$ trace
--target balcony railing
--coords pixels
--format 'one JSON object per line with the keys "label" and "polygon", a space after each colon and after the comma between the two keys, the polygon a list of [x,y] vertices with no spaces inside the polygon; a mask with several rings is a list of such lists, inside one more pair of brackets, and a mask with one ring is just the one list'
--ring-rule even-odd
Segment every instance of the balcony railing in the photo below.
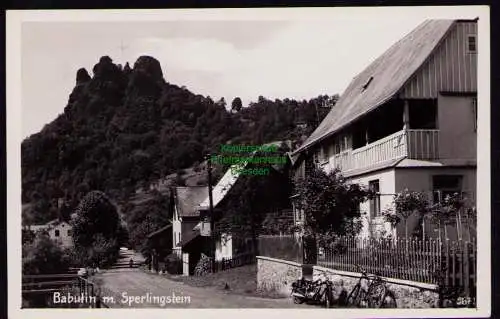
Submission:
{"label": "balcony railing", "polygon": [[439,130],[402,130],[360,148],[353,150],[349,150],[333,155],[328,161],[323,163],[323,167],[330,169],[337,167],[344,171],[354,169],[366,168],[389,160],[406,157],[412,159],[423,159],[428,160],[437,159],[439,154],[438,149],[439,145],[438,140]]}
{"label": "balcony railing", "polygon": [[415,159],[431,160],[439,158],[439,145],[438,141],[439,137],[439,130],[407,130],[406,143],[408,145],[407,150],[407,154],[408,158]]}

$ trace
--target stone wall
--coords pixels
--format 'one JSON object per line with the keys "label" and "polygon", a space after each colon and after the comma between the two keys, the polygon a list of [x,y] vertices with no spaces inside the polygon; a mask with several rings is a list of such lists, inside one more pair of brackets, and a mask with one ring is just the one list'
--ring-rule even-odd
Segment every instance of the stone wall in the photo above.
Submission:
{"label": "stone wall", "polygon": [[260,256],[257,256],[257,290],[284,296],[289,296],[291,292],[291,284],[302,277],[302,265],[298,263],[283,260]]}
{"label": "stone wall", "polygon": [[[303,276],[308,277],[303,271],[303,265],[293,262],[261,256],[257,256],[257,287],[259,291],[263,291],[286,297],[290,295],[292,283]],[[438,306],[438,299],[437,286],[434,285],[390,278],[383,278],[387,283],[388,288],[394,292],[398,308],[434,308]],[[326,275],[335,284],[334,295],[334,299],[346,298],[359,279],[362,274],[335,270],[318,266],[312,266],[312,280],[316,280],[320,276]]]}
{"label": "stone wall", "polygon": [[[433,308],[438,307],[438,299],[437,286],[435,285],[421,283],[390,278],[383,278],[387,283],[388,288],[394,292],[398,308]],[[337,299],[343,293],[346,297],[359,280],[361,274],[357,273],[341,271],[331,269],[318,266],[313,266],[313,278],[316,279],[324,274],[334,283],[336,297]]]}

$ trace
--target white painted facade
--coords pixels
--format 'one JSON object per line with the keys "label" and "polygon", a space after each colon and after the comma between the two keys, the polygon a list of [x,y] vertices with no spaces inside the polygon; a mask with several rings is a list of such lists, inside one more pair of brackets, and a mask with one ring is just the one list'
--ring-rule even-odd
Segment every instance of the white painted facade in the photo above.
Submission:
{"label": "white painted facade", "polygon": [[216,260],[222,260],[223,258],[227,259],[233,257],[233,251],[232,238],[230,234],[222,234],[221,238],[216,242],[216,249],[215,256]]}
{"label": "white painted facade", "polygon": [[55,222],[51,222],[44,225],[37,225],[29,226],[30,230],[36,232],[41,231],[45,231],[49,234],[50,239],[62,246],[64,248],[69,248],[73,246],[72,228],[70,224],[66,222],[61,222],[59,223]]}
{"label": "white painted facade", "polygon": [[386,210],[392,207],[393,196],[396,192],[395,177],[395,170],[393,169],[386,170],[370,173],[348,179],[349,182],[356,183],[369,188],[370,182],[377,181],[379,186],[379,194],[378,194],[380,205],[376,207],[368,201],[360,204],[360,211],[362,215],[363,227],[360,236],[362,237],[375,236],[383,234],[387,235],[390,234],[395,236],[395,229],[393,229],[389,223],[385,222],[382,213]]}
{"label": "white painted facade", "polygon": [[172,238],[173,252],[178,254],[180,256],[182,248],[183,247],[176,246],[181,242],[182,234],[182,219],[179,215],[178,212],[177,207],[175,204],[172,223]]}

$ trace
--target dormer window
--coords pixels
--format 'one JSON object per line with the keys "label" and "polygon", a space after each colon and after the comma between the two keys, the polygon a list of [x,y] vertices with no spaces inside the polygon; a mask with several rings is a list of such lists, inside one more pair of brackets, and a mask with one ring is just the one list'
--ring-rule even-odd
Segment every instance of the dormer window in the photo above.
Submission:
{"label": "dormer window", "polygon": [[365,91],[368,87],[372,81],[373,80],[373,76],[371,76],[368,80],[362,87],[362,91]]}
{"label": "dormer window", "polygon": [[467,38],[467,52],[470,53],[476,53],[477,51],[477,39],[476,35],[468,35]]}

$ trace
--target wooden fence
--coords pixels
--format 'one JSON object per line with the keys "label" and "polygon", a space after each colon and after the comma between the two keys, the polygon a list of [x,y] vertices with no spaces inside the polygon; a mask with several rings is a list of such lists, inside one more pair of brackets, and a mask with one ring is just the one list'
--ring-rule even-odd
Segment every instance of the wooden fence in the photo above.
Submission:
{"label": "wooden fence", "polygon": [[304,259],[304,253],[301,238],[298,238],[294,235],[261,235],[258,239],[258,243],[259,255],[279,259],[287,260],[302,263]]}
{"label": "wooden fence", "polygon": [[214,265],[213,272],[218,272],[222,271],[255,263],[256,261],[256,257],[254,252],[247,252],[249,253],[244,253],[233,256],[230,258],[222,258],[222,260],[217,260]]}
{"label": "wooden fence", "polygon": [[[22,275],[22,288],[23,308],[109,308],[103,302],[94,283],[76,273],[77,269],[70,269],[68,273],[58,274]],[[59,292],[63,297],[69,293],[83,298],[82,302],[74,303],[54,303],[54,293]]]}
{"label": "wooden fence", "polygon": [[475,287],[476,271],[476,243],[465,241],[443,241],[430,239],[425,241],[414,239],[364,239],[352,237],[342,237],[329,247],[319,247],[318,252],[318,265],[345,271],[357,271],[356,265],[359,265],[369,273],[375,273],[385,277],[449,286],[462,287],[468,291]]}
{"label": "wooden fence", "polygon": [[[340,237],[326,247],[319,245],[312,249],[304,246],[301,240],[292,235],[284,236],[260,236],[259,241],[259,255],[302,263],[316,264],[325,267],[345,271],[358,272],[357,264],[367,272],[385,277],[439,285],[447,288],[458,289],[461,295],[475,297],[476,279],[477,246],[475,241],[457,241],[433,239],[424,240],[416,239],[403,239]],[[305,258],[305,255],[315,255],[316,258]]]}

